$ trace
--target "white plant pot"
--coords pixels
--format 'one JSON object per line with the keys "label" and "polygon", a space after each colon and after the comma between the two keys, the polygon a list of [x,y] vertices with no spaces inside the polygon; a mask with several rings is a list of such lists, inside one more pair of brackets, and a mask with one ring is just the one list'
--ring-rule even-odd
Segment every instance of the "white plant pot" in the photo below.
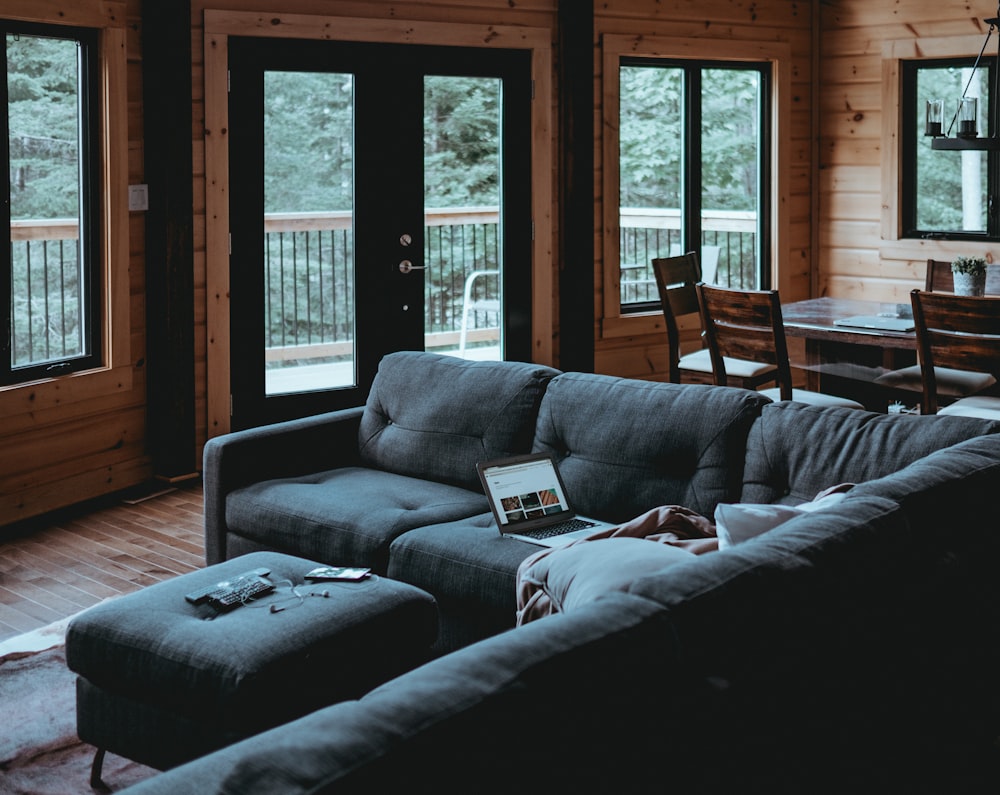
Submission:
{"label": "white plant pot", "polygon": [[986,278],[985,273],[981,274],[953,273],[954,291],[956,295],[969,296],[983,296],[985,292],[985,286]]}

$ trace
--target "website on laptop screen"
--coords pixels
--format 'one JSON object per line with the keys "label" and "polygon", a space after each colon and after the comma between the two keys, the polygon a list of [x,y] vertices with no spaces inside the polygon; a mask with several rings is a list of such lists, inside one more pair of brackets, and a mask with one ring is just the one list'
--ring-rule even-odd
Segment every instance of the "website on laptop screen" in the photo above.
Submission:
{"label": "website on laptop screen", "polygon": [[557,475],[549,458],[512,464],[487,467],[482,471],[492,500],[497,507],[497,517],[501,525],[511,526],[519,523],[568,512],[568,506]]}

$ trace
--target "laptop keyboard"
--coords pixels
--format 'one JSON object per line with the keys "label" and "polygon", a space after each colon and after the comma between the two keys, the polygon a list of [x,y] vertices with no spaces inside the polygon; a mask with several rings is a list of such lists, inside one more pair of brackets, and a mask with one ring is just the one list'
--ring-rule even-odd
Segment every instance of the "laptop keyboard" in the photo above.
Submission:
{"label": "laptop keyboard", "polygon": [[579,518],[575,518],[546,527],[533,530],[522,531],[521,534],[532,538],[540,539],[553,537],[577,530],[595,527],[594,523]]}

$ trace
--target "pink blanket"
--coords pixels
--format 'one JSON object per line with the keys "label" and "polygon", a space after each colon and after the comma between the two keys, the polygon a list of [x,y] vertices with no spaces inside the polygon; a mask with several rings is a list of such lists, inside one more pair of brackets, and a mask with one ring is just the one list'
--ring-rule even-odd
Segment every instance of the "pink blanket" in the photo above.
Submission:
{"label": "pink blanket", "polygon": [[[614,528],[600,531],[561,547],[541,549],[524,560],[518,568],[516,589],[518,625],[557,612],[561,612],[612,590],[624,590],[638,577],[718,548],[715,526],[710,520],[682,506],[671,505],[658,507]],[[601,539],[604,544],[590,544]],[[647,541],[657,542],[652,548]]]}

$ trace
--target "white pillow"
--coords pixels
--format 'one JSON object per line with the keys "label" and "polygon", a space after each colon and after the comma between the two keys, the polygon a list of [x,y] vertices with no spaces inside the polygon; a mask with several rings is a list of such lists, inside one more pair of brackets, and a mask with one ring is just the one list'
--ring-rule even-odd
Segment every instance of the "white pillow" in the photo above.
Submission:
{"label": "white pillow", "polygon": [[720,550],[754,537],[774,528],[800,514],[814,511],[834,505],[847,496],[842,492],[837,492],[797,506],[777,504],[753,504],[749,503],[727,504],[718,504],[714,517]]}

